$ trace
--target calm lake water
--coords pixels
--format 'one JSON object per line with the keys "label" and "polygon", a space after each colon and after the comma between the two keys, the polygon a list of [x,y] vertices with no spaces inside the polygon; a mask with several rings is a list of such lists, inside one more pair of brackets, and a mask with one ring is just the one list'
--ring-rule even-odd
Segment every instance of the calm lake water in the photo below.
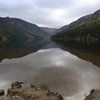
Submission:
{"label": "calm lake water", "polygon": [[48,42],[41,41],[37,41],[35,42],[30,44],[26,44],[22,46],[18,47],[13,47],[11,46],[10,48],[4,47],[6,48],[0,48],[0,57],[1,61],[0,66],[0,89],[7,89],[10,85],[13,82],[17,80],[20,81],[24,81],[25,85],[31,84],[32,83],[36,85],[45,84],[47,84],[49,88],[53,91],[58,93],[65,97],[65,100],[84,100],[84,97],[89,94],[90,90],[94,88],[100,89],[100,70],[99,66],[100,62],[100,55],[96,52],[85,51],[79,50],[81,49],[69,48],[70,47],[67,48],[60,46],[52,42],[48,41]]}

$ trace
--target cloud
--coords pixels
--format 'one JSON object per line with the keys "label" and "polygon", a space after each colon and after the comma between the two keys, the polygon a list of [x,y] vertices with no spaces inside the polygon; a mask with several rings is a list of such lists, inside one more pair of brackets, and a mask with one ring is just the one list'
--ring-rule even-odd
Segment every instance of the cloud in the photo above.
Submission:
{"label": "cloud", "polygon": [[67,7],[72,5],[73,3],[74,5],[75,0],[35,0],[38,2],[36,3],[38,7],[46,8],[47,10],[47,8],[51,9],[54,8],[52,9],[56,9],[59,8],[57,9],[65,7],[67,6]]}
{"label": "cloud", "polygon": [[82,16],[93,12],[98,9],[99,9],[100,5],[100,1],[98,0],[0,0],[0,16],[6,17],[7,16],[13,17],[17,17],[25,20],[38,25],[41,25],[49,27],[60,27],[64,25],[68,24],[73,21]]}

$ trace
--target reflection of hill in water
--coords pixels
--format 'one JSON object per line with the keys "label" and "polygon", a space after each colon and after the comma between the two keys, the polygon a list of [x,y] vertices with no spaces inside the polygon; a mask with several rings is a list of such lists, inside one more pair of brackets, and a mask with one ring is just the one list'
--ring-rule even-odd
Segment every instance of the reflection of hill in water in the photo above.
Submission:
{"label": "reflection of hill in water", "polygon": [[43,40],[38,39],[36,40],[32,42],[27,42],[23,44],[16,45],[16,46],[12,44],[7,45],[5,46],[1,46],[0,49],[0,61],[1,61],[6,58],[10,59],[13,58],[17,58],[22,57],[37,51],[40,49],[54,48],[59,46],[57,44],[52,42],[53,41],[42,39]]}
{"label": "reflection of hill in water", "polygon": [[40,49],[42,48],[42,46],[47,42],[42,40],[37,40],[35,41],[34,41],[30,43],[31,42],[27,43],[26,43],[22,45],[20,45],[16,47],[12,45],[7,46],[3,47],[0,47],[0,60],[2,60],[6,58],[10,58],[8,59],[13,58],[15,58],[22,57],[31,53],[35,52]]}
{"label": "reflection of hill in water", "polygon": [[33,76],[32,80],[33,84],[38,85],[45,84],[49,85],[48,86],[51,90],[61,94],[61,95],[66,96],[71,96],[75,94],[78,90],[79,85],[78,80],[78,76],[76,72],[71,69],[63,67],[59,68],[61,67],[56,67],[52,66],[54,67],[44,68],[40,68],[37,74]]}
{"label": "reflection of hill in water", "polygon": [[76,55],[80,58],[84,60],[90,61],[91,62],[95,65],[99,66],[100,68],[100,52],[99,54],[96,52],[91,52],[93,53],[89,52],[84,52],[76,50],[75,51],[74,49],[72,53]]}
{"label": "reflection of hill in water", "polygon": [[62,45],[65,46],[61,48],[70,52],[75,55],[81,59],[91,62],[95,65],[99,66],[100,68],[100,48],[97,46],[98,47],[94,46],[89,46],[80,44],[76,45],[77,44],[73,45],[75,44],[67,44],[67,45],[63,43]]}
{"label": "reflection of hill in water", "polygon": [[0,61],[1,61],[6,58],[10,58],[9,59],[13,58],[17,58],[22,57],[37,51],[37,50],[42,49],[55,48],[57,48],[55,47],[60,48],[64,50],[68,51],[82,59],[93,63],[94,64],[100,67],[100,54],[99,50],[100,52],[99,48],[100,49],[97,45],[97,47],[91,47],[84,45],[78,45],[74,44],[76,45],[71,44],[67,44],[67,45],[63,43],[59,43],[62,45],[56,45],[58,44],[51,42],[53,41],[47,40],[36,40],[34,41],[30,43],[30,42],[20,45],[15,46],[11,45],[3,47],[0,47]]}

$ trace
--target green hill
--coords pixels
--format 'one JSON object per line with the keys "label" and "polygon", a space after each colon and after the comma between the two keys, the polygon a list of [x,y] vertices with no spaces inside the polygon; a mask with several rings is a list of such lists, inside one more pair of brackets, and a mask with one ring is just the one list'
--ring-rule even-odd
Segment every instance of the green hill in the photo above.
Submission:
{"label": "green hill", "polygon": [[46,34],[46,32],[44,31],[39,27],[34,24],[29,23],[23,20],[15,18],[11,18],[7,17],[5,18],[0,18],[0,45],[2,45],[12,43],[15,45],[15,44],[22,43],[24,42],[33,40],[39,38],[43,38]]}
{"label": "green hill", "polygon": [[66,29],[63,30],[52,37],[53,40],[56,41],[62,41],[68,43],[81,43],[90,45],[91,44],[100,44],[100,10],[96,11],[95,13],[85,16],[70,24],[69,26],[67,25]]}

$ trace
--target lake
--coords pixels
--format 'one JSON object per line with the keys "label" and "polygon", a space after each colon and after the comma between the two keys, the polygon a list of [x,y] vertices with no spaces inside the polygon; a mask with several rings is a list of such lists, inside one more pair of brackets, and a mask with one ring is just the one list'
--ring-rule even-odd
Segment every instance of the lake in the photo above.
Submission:
{"label": "lake", "polygon": [[76,48],[71,46],[66,46],[59,45],[48,40],[49,41],[36,41],[32,43],[27,43],[19,47],[9,46],[11,47],[1,47],[0,50],[0,62],[1,60],[0,67],[0,89],[5,89],[9,88],[10,84],[15,81],[24,81],[24,83],[26,86],[32,83],[36,85],[45,84],[49,85],[48,86],[51,90],[60,94],[64,97],[65,100],[84,100],[85,96],[89,94],[90,90],[94,88],[95,89],[100,89],[100,53],[92,50],[87,50],[81,49],[77,47]]}

